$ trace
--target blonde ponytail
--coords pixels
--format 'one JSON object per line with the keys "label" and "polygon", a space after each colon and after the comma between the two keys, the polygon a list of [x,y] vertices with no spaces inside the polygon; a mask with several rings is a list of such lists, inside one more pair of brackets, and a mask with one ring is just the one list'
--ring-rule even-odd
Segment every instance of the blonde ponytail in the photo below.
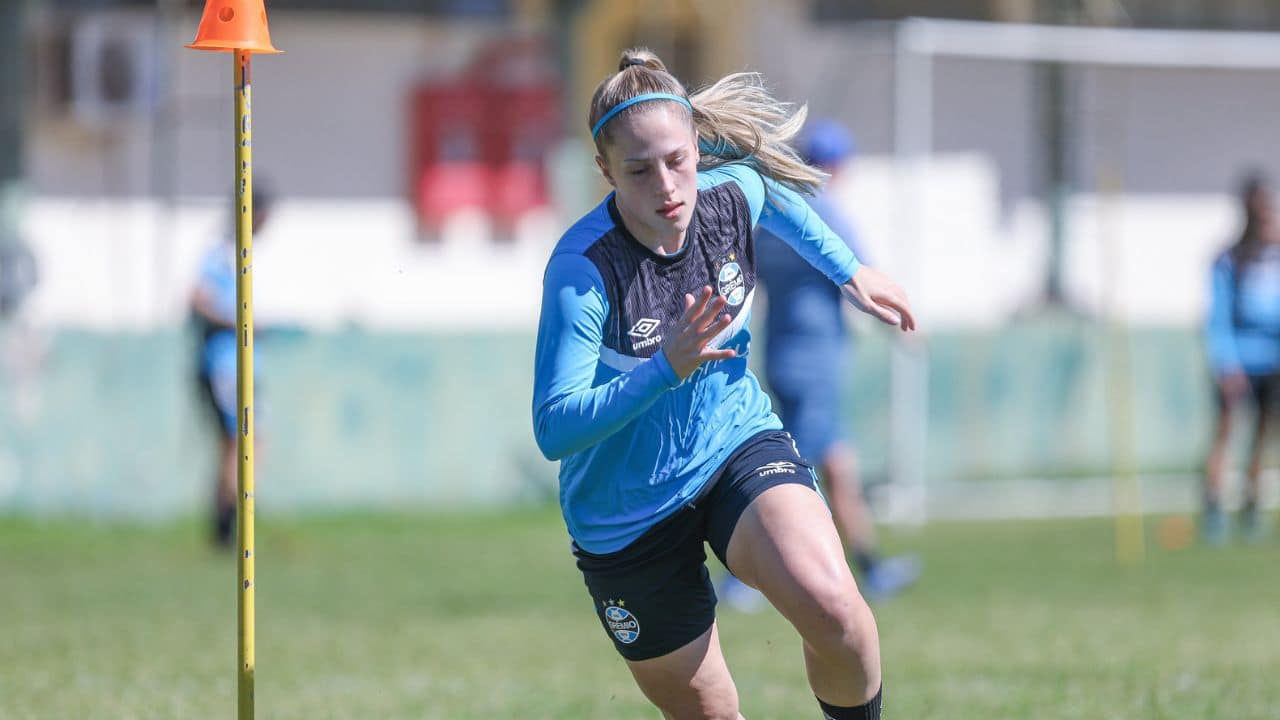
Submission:
{"label": "blonde ponytail", "polygon": [[693,94],[690,98],[694,111],[694,122],[702,153],[701,167],[708,168],[731,162],[745,162],[762,174],[796,191],[814,194],[829,177],[826,173],[805,163],[788,144],[801,129],[807,116],[807,106],[780,102],[769,93],[759,73],[734,73]]}
{"label": "blonde ponytail", "polygon": [[[747,164],[762,174],[798,192],[814,194],[828,178],[827,174],[805,163],[788,144],[801,129],[807,114],[806,106],[780,102],[769,93],[759,73],[734,73],[690,95],[653,52],[645,48],[631,48],[622,53],[617,72],[601,82],[593,94],[587,124],[591,128],[614,107],[638,95],[652,93],[667,93],[687,98],[692,107],[691,121],[697,134],[701,156],[700,169],[707,169],[733,162]],[[612,139],[608,129],[614,122],[607,120],[594,140],[601,155]],[[645,102],[624,109],[617,117],[625,117],[644,110],[651,103]]]}

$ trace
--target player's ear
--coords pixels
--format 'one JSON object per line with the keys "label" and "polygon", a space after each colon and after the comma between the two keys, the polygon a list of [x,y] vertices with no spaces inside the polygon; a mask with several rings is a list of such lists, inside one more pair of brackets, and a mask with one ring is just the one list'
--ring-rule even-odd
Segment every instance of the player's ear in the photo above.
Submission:
{"label": "player's ear", "polygon": [[608,167],[607,161],[603,156],[598,154],[594,159],[600,171],[606,180],[612,187],[616,188],[616,184]]}

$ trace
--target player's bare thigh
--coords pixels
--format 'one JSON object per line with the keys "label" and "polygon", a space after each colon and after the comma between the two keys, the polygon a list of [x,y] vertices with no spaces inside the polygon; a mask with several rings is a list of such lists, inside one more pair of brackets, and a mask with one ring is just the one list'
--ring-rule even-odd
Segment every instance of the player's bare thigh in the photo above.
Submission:
{"label": "player's bare thigh", "polygon": [[667,720],[740,720],[737,691],[720,648],[717,625],[713,623],[705,633],[679,649],[660,657],[626,663],[637,683],[648,699],[660,709]]}

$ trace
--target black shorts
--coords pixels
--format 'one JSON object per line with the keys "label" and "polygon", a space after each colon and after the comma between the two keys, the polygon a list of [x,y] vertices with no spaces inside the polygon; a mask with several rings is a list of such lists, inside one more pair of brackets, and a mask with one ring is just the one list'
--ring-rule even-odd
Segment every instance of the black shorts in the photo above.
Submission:
{"label": "black shorts", "polygon": [[[212,375],[201,371],[197,378],[209,417],[215,422],[225,438],[235,441],[237,433],[240,429],[237,416],[238,397],[237,378],[233,375],[220,374]],[[261,382],[256,382],[253,413],[256,417],[255,431],[260,431],[264,424],[263,419],[267,416],[268,406],[264,399],[266,395]]]}
{"label": "black shorts", "polygon": [[200,372],[198,379],[204,401],[204,405],[209,412],[209,416],[216,422],[223,435],[229,438],[234,438],[237,431],[237,396],[236,377],[220,375],[216,378],[208,373]]}
{"label": "black shorts", "polygon": [[782,431],[767,431],[749,438],[730,456],[698,496],[620,551],[603,555],[589,553],[573,545],[573,551],[605,631],[622,657],[635,661],[659,657],[684,646],[706,631],[714,621],[716,598],[705,562],[704,542],[709,543],[716,556],[725,564],[728,544],[740,516],[754,499],[772,486],[794,483],[817,489],[816,478],[810,465],[800,457],[789,434]]}
{"label": "black shorts", "polygon": [[[1276,406],[1280,399],[1280,374],[1273,373],[1265,375],[1247,375],[1251,398],[1258,412],[1268,415],[1274,415],[1276,411]],[[1215,395],[1219,409],[1225,408],[1228,403],[1219,386],[1215,385]]]}

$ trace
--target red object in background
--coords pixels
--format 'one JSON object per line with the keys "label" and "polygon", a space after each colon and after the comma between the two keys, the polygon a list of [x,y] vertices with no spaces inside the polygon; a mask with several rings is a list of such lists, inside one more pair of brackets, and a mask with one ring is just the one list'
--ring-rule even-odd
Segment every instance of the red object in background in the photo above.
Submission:
{"label": "red object in background", "polygon": [[528,211],[548,205],[550,201],[545,170],[546,153],[559,138],[561,130],[558,108],[558,88],[543,86],[509,88],[491,95],[492,111],[490,115],[496,148],[493,201],[490,208],[497,222],[513,225]]}
{"label": "red object in background", "polygon": [[550,203],[545,167],[547,153],[562,134],[559,109],[560,85],[554,70],[554,58],[545,43],[535,39],[496,42],[479,55],[464,73],[446,80],[423,84],[413,90],[411,127],[412,139],[411,192],[421,225],[435,232],[450,214],[464,209],[479,208],[489,213],[504,236],[509,236],[522,215]]}
{"label": "red object in background", "polygon": [[489,210],[504,232],[513,232],[515,225],[526,212],[549,205],[545,174],[540,165],[527,162],[512,162],[498,168],[491,176],[492,196]]}
{"label": "red object in background", "polygon": [[466,208],[484,208],[487,202],[488,169],[482,158],[483,139],[481,135],[486,99],[481,89],[459,83],[417,88],[412,98],[412,195],[420,222],[436,230],[450,214]]}
{"label": "red object in background", "polygon": [[418,178],[416,198],[420,221],[436,231],[451,214],[467,209],[478,209],[487,210],[491,185],[489,168],[481,163],[467,162],[463,163],[445,163],[429,165],[423,168]]}

